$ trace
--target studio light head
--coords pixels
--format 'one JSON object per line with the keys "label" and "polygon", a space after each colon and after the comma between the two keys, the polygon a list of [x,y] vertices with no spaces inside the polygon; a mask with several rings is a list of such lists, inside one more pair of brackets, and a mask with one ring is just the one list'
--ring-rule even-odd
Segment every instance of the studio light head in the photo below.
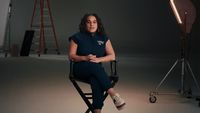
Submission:
{"label": "studio light head", "polygon": [[170,5],[172,9],[178,23],[181,24],[183,23],[179,14],[178,9],[177,11],[177,6],[175,4],[174,0],[170,0]]}
{"label": "studio light head", "polygon": [[192,2],[190,1],[192,0],[170,0],[170,5],[173,11],[173,12],[178,24],[180,25],[182,30],[184,30],[184,32],[189,33],[190,33],[192,26],[196,18],[196,10]]}

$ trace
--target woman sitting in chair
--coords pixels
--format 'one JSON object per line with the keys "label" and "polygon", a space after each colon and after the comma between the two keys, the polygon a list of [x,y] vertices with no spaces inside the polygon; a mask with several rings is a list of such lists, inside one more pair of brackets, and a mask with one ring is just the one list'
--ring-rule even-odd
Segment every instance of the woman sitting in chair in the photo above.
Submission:
{"label": "woman sitting in chair", "polygon": [[103,106],[103,96],[105,90],[109,95],[110,95],[113,100],[114,103],[118,110],[121,110],[125,105],[125,101],[120,97],[118,93],[115,92],[111,85],[111,83],[107,74],[101,64],[101,62],[106,62],[110,61],[115,60],[115,53],[112,46],[110,39],[106,36],[103,25],[102,26],[101,19],[96,15],[98,14],[85,14],[80,23],[79,28],[80,32],[77,33],[73,35],[69,38],[70,44],[69,52],[69,56],[70,60],[74,61],[74,71],[73,71],[75,78],[77,78],[88,82],[91,86],[92,91],[93,95],[93,107],[95,108],[94,112],[97,113],[101,113],[101,110]]}

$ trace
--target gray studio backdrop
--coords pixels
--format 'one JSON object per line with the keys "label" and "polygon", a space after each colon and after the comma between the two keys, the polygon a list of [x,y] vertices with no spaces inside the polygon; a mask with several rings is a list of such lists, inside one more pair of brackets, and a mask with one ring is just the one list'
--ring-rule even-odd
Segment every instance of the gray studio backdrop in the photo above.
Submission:
{"label": "gray studio backdrop", "polygon": [[[175,53],[179,51],[180,41],[180,37],[179,39],[180,32],[174,16],[170,8],[169,4],[169,0],[50,0],[52,12],[59,43],[62,53],[66,54],[68,46],[68,42],[67,38],[75,32],[78,31],[78,27],[80,20],[84,14],[89,12],[96,13],[101,17],[106,30],[111,39],[115,49],[119,54],[127,54],[150,53]],[[12,17],[11,40],[11,44],[17,44],[21,46],[24,36],[25,30],[30,29],[31,18],[33,10],[34,0],[13,0]],[[195,28],[192,32],[194,34],[191,41],[192,45],[192,52],[199,53],[200,47],[198,43],[200,42],[199,28],[199,21],[195,24]],[[196,2],[195,5],[199,8],[197,0],[192,0]],[[199,11],[197,18],[199,20]]]}

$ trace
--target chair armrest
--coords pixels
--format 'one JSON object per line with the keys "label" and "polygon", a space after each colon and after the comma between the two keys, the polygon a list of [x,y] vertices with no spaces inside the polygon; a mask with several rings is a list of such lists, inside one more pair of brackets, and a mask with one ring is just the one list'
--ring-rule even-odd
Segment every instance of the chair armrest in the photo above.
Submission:
{"label": "chair armrest", "polygon": [[73,78],[74,77],[73,74],[73,69],[74,61],[70,60],[70,67],[69,74],[69,78]]}
{"label": "chair armrest", "polygon": [[111,61],[110,62],[110,78],[112,82],[113,87],[115,83],[117,83],[119,78],[117,74],[117,61],[115,60]]}
{"label": "chair armrest", "polygon": [[110,62],[110,72],[111,76],[117,76],[117,61],[115,60],[111,61]]}

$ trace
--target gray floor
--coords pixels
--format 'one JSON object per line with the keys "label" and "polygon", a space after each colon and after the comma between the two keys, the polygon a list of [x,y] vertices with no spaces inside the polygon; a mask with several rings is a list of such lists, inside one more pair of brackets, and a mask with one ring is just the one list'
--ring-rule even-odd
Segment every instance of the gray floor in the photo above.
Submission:
{"label": "gray floor", "polygon": [[[86,106],[68,79],[69,63],[66,56],[62,55],[42,55],[41,57],[37,57],[37,55],[30,55],[30,57],[16,57],[0,58],[0,90],[0,113],[84,113]],[[178,95],[160,95],[156,96],[158,100],[153,104],[149,102],[149,92],[155,89],[155,88],[176,60],[176,54],[169,55],[122,55],[118,56],[118,75],[120,76],[120,80],[114,89],[126,100],[127,106],[123,111],[117,111],[113,104],[111,99],[109,98],[105,101],[105,105],[103,109],[103,113],[114,113],[118,112],[129,113],[200,113],[200,107],[198,107],[198,102],[193,99],[188,99]],[[179,72],[180,74],[180,66],[177,65],[177,68],[168,76],[166,80],[160,88],[159,91],[170,91],[175,92],[179,89],[180,79]],[[195,55],[191,57],[190,63],[199,84],[200,78],[200,64],[199,55]],[[194,95],[198,95],[199,93],[189,74],[188,79]],[[88,85],[81,83],[84,90],[88,90]]]}

